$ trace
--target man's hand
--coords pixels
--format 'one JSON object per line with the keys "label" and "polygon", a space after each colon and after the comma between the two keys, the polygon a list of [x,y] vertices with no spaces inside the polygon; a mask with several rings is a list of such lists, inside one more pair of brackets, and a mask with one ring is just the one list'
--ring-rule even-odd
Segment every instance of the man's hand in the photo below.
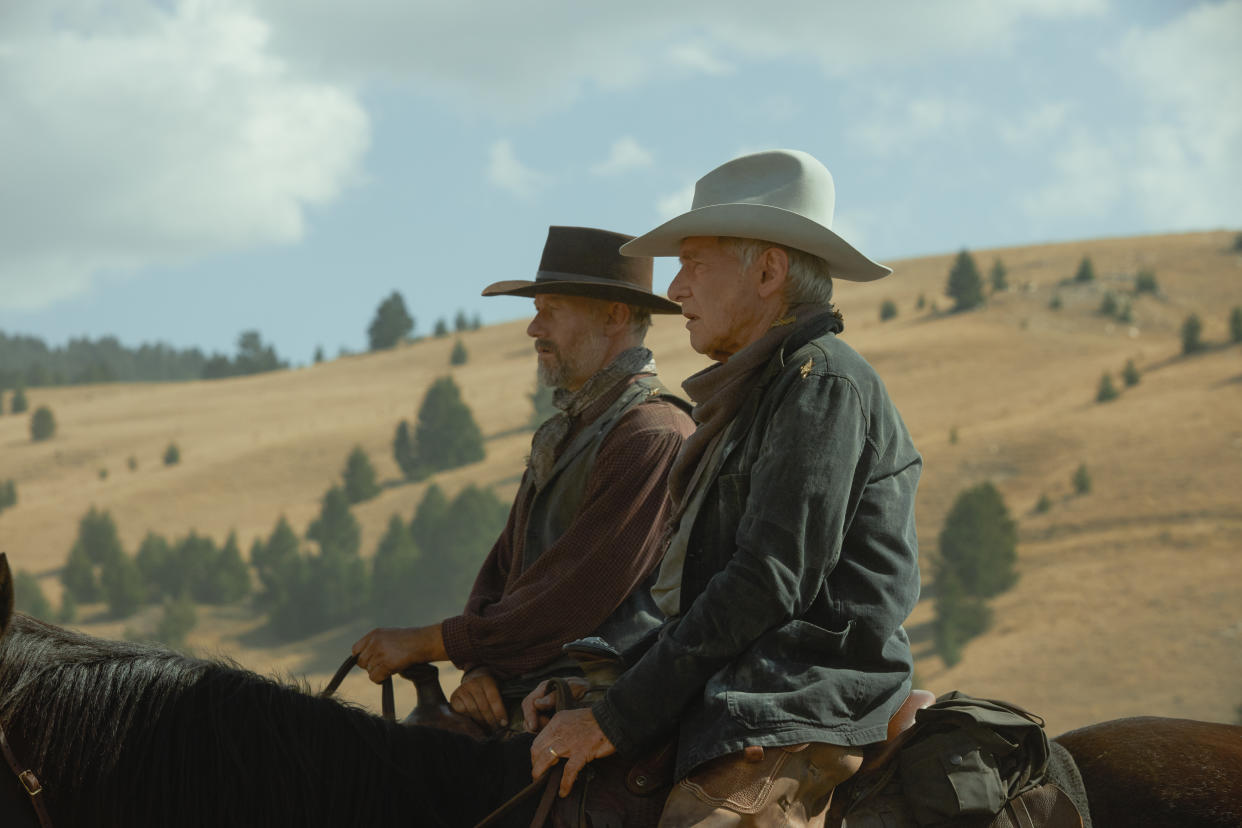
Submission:
{"label": "man's hand", "polygon": [[507,727],[508,723],[506,706],[501,696],[496,680],[486,668],[476,668],[465,674],[459,687],[453,691],[450,701],[452,709],[491,730]]}
{"label": "man's hand", "polygon": [[353,645],[352,652],[358,656],[358,665],[366,670],[371,680],[377,684],[394,674],[414,664],[447,659],[439,624],[420,628],[376,628]]}
{"label": "man's hand", "polygon": [[590,709],[581,708],[557,713],[536,738],[531,747],[532,778],[539,779],[560,759],[565,759],[565,764],[558,794],[562,797],[568,796],[579,773],[588,762],[611,755],[617,750],[603,733]]}
{"label": "man's hand", "polygon": [[[532,733],[537,733],[547,725],[556,711],[557,697],[554,685],[550,681],[544,680],[524,698],[521,706],[526,730]],[[581,699],[590,688],[590,683],[583,677],[570,677],[566,679],[575,700]]]}

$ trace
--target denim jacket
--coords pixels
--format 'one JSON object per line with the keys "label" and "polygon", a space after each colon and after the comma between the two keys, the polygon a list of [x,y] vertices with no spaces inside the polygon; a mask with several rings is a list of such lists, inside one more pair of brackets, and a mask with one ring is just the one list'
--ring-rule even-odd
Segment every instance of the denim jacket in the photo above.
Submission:
{"label": "denim jacket", "polygon": [[912,658],[903,624],[920,594],[914,504],[922,460],[877,374],[859,354],[832,333],[826,320],[801,331],[779,348],[725,436],[725,456],[694,524],[683,570],[680,613],[644,640],[645,651],[627,652],[628,669],[593,710],[602,730],[622,754],[632,754],[677,728],[679,779],[701,763],[750,745],[775,746],[817,742],[856,746],[883,740],[888,720],[909,692]]}

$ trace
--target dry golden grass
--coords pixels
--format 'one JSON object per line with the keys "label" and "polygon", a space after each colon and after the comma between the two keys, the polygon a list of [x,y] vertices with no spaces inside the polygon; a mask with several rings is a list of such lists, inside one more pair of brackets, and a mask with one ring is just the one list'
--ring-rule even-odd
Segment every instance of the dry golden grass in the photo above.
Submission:
{"label": "dry golden grass", "polygon": [[[1225,343],[1227,311],[1242,302],[1242,256],[1228,250],[1234,233],[1218,232],[1077,242],[974,253],[985,275],[996,257],[1005,262],[1011,290],[991,298],[986,310],[948,316],[914,309],[918,296],[947,310],[943,289],[952,255],[897,262],[895,277],[873,285],[840,284],[837,298],[847,318],[846,339],[878,367],[926,459],[917,512],[927,576],[941,522],[958,491],[987,479],[997,484],[1020,525],[1019,583],[996,602],[992,631],[967,645],[962,662],[947,670],[931,650],[931,600],[921,602],[910,622],[922,684],[939,693],[953,688],[1012,700],[1045,715],[1052,733],[1103,718],[1143,713],[1232,721],[1242,700],[1242,348],[1221,346],[1193,358],[1180,357],[1180,325],[1189,312],[1200,314],[1207,343]],[[131,553],[147,530],[178,537],[192,528],[220,539],[236,529],[244,549],[284,514],[298,530],[306,526],[355,443],[364,446],[387,486],[378,498],[355,508],[368,555],[392,512],[411,517],[425,485],[400,484],[389,446],[398,419],[412,418],[431,379],[452,372],[488,439],[486,461],[435,478],[450,494],[469,482],[495,486],[500,497],[511,498],[526,454],[534,364],[522,321],[463,334],[470,362],[450,369],[451,338],[426,341],[381,354],[346,358],[296,371],[233,380],[155,385],[115,385],[31,390],[30,403],[53,407],[60,428],[52,442],[30,443],[26,417],[0,416],[0,479],[16,479],[21,503],[0,516],[0,545],[16,568],[36,572],[53,602],[60,600],[56,575],[74,538],[77,520],[91,505],[110,510]],[[260,672],[284,671],[321,684],[365,627],[363,623],[275,649],[256,644],[260,620],[244,608],[202,609],[191,646],[230,655]],[[659,320],[649,339],[670,387],[707,363],[689,349],[679,319]],[[1131,326],[1095,314],[1105,289],[1126,298],[1139,268],[1155,270],[1162,295],[1135,298]],[[1098,276],[1092,285],[1059,287],[1087,254]],[[1122,396],[1109,404],[1094,403],[1097,382],[1109,370]],[[1091,470],[1093,492],[1075,497],[1070,477],[1081,462]],[[378,695],[359,674],[345,686],[348,696],[373,704]],[[126,624],[99,622],[87,611],[82,628],[97,634],[120,636]],[[1143,374],[1139,386],[1124,390],[1119,371],[1132,358]],[[181,464],[164,468],[160,456],[170,440],[181,448]],[[898,318],[880,323],[879,305],[889,298],[900,308]],[[1042,493],[1054,503],[1044,515],[1032,511]],[[1060,311],[1047,308],[1054,291],[1064,302]]]}

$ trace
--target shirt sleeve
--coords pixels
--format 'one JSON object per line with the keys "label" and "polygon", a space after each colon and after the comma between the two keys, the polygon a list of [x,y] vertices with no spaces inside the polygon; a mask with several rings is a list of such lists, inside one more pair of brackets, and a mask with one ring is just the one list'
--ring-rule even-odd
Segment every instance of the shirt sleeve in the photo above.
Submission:
{"label": "shirt sleeve", "polygon": [[444,622],[446,648],[455,665],[486,665],[502,677],[522,674],[558,658],[563,643],[591,634],[653,570],[660,558],[659,542],[667,513],[667,474],[685,438],[693,429],[692,420],[672,404],[653,400],[627,412],[601,442],[578,514],[562,536],[545,549],[534,564],[510,581],[504,595],[484,604],[472,603],[462,615]]}
{"label": "shirt sleeve", "polygon": [[699,695],[711,677],[735,659],[766,632],[801,614],[812,602],[840,556],[846,524],[866,477],[854,487],[868,449],[867,424],[858,392],[847,378],[820,375],[798,382],[777,407],[762,438],[763,442],[750,473],[749,491],[737,532],[736,550],[725,568],[715,574],[682,616],[667,623],[655,644],[624,674],[593,709],[602,730],[619,751],[630,754],[674,726],[683,708]]}

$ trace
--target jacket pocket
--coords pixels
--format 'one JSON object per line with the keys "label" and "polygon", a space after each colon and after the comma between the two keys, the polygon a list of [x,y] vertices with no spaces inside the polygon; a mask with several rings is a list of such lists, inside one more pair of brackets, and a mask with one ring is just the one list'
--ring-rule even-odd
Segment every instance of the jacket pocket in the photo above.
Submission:
{"label": "jacket pocket", "polygon": [[756,728],[802,724],[823,725],[838,721],[856,705],[861,689],[858,678],[849,665],[854,626],[852,619],[840,630],[831,630],[803,620],[794,620],[775,629],[753,644],[733,666],[725,681],[728,688],[724,694],[730,716],[747,727]]}
{"label": "jacket pocket", "polygon": [[899,766],[904,792],[919,826],[949,826],[958,824],[958,820],[974,815],[995,815],[1004,805],[1008,795],[992,752],[981,749],[979,742],[963,730],[950,730],[925,737],[899,753]]}

